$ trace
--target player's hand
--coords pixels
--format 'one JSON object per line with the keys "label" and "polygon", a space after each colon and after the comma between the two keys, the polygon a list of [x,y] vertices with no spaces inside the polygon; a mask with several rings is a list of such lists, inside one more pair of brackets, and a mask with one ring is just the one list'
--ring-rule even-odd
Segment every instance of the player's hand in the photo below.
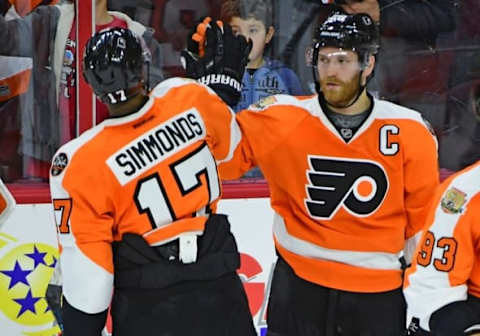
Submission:
{"label": "player's hand", "polygon": [[186,71],[187,76],[207,85],[213,89],[228,105],[233,106],[237,103],[241,93],[241,84],[244,71],[252,45],[251,41],[247,41],[243,36],[234,34],[230,26],[219,21],[213,22],[210,18],[206,18],[203,22],[197,25],[194,32],[189,37],[187,43],[187,49],[182,52],[182,63]]}

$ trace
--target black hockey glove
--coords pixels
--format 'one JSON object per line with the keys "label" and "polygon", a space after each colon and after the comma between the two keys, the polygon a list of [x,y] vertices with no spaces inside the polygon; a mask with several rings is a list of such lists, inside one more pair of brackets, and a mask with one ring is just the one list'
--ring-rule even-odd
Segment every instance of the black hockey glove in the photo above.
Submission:
{"label": "black hockey glove", "polygon": [[182,63],[186,71],[187,77],[195,79],[213,89],[228,105],[232,107],[236,105],[241,95],[241,87],[242,79],[246,64],[248,63],[248,56],[252,47],[252,41],[247,41],[242,35],[234,35],[230,26],[219,21],[213,23],[210,18],[206,18],[203,22],[197,25],[194,33],[190,34],[187,44],[187,49],[182,52]]}
{"label": "black hockey glove", "polygon": [[468,299],[464,301],[456,301],[448,304],[435,311],[431,316],[429,324],[430,328],[435,336],[467,335],[475,335],[480,333],[480,301],[479,299],[469,295]]}

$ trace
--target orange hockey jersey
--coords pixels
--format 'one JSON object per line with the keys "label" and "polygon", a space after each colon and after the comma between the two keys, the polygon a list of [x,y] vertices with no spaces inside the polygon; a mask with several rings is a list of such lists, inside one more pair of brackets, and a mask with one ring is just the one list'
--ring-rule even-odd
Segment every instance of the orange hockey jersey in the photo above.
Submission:
{"label": "orange hockey jersey", "polygon": [[468,293],[480,299],[480,161],[475,164],[450,177],[442,183],[435,195],[433,204],[428,215],[427,224],[421,242],[415,254],[411,268],[407,269],[405,276],[404,293],[408,304],[407,321],[415,317],[419,318],[420,326],[429,332],[429,319],[434,312],[452,302],[466,300]]}
{"label": "orange hockey jersey", "polygon": [[275,213],[273,231],[276,249],[301,278],[327,287],[357,292],[377,292],[401,287],[402,279],[400,257],[406,245],[409,259],[424,223],[426,209],[432,192],[438,183],[437,151],[435,138],[426,126],[419,113],[385,101],[375,100],[372,112],[350,141],[346,143],[321,109],[317,96],[303,97],[279,95],[268,97],[236,115],[242,134],[242,140],[236,149],[233,160],[220,167],[220,176],[225,179],[237,178],[257,163],[269,184],[271,196],[271,205]]}
{"label": "orange hockey jersey", "polygon": [[123,233],[129,232],[143,235],[151,245],[161,244],[172,240],[187,232],[202,234],[207,214],[214,210],[221,193],[216,164],[232,156],[239,130],[232,111],[209,89],[191,80],[174,78],[163,82],[152,92],[149,100],[138,112],[125,116],[106,120],[60,148],[53,159],[50,180],[52,198],[61,248],[61,265],[64,295],[72,306],[87,313],[97,313],[106,309],[110,304],[113,282],[113,265],[111,243],[121,239]]}

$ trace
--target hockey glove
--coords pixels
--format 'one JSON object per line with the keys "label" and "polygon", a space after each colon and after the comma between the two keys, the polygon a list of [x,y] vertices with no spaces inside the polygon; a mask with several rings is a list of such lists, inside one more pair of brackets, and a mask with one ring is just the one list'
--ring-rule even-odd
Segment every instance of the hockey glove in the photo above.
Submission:
{"label": "hockey glove", "polygon": [[213,89],[228,105],[232,107],[237,104],[241,94],[241,83],[246,64],[248,63],[248,56],[252,47],[252,41],[247,41],[242,35],[234,35],[230,26],[219,21],[213,23],[210,18],[206,18],[203,22],[197,25],[195,32],[191,34],[187,42],[187,49],[182,52],[182,63],[186,71],[187,77],[195,79]]}

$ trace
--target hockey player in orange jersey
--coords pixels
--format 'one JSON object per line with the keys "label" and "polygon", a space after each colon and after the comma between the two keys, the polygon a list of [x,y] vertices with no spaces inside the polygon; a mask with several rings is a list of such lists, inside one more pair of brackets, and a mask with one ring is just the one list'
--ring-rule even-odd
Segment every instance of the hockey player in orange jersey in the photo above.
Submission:
{"label": "hockey player in orange jersey", "polygon": [[[304,97],[276,95],[264,99],[235,115],[243,136],[235,149],[233,159],[219,167],[222,179],[235,179],[257,164],[264,174],[270,189],[271,203],[274,213],[273,236],[278,257],[274,272],[267,314],[268,336],[317,336],[330,335],[353,336],[397,336],[404,332],[406,323],[406,309],[402,289],[402,255],[408,264],[421,232],[432,190],[438,185],[437,150],[436,140],[418,112],[372,97],[366,90],[366,84],[374,69],[379,40],[377,28],[368,15],[335,13],[324,22],[315,33],[310,55],[318,94]],[[209,84],[195,65],[196,59],[185,54],[187,75]],[[220,89],[212,88],[224,95]]]}
{"label": "hockey player in orange jersey", "polygon": [[404,291],[407,303],[407,321],[411,321],[407,335],[412,336],[432,335],[437,336],[449,336],[480,335],[480,161],[475,164],[452,176],[442,183],[435,194],[434,201],[428,215],[424,234],[413,259],[412,267],[408,268],[405,275]]}
{"label": "hockey player in orange jersey", "polygon": [[[174,78],[164,81],[148,95],[144,90],[143,66],[148,57],[142,50],[141,39],[127,29],[114,28],[96,33],[87,43],[83,64],[83,74],[97,96],[108,106],[111,117],[60,148],[53,159],[50,175],[51,192],[61,252],[60,261],[63,279],[63,301],[62,314],[66,336],[100,336],[111,303],[114,336],[153,335],[226,335],[251,336],[256,335],[243,286],[235,270],[239,267],[239,254],[226,217],[215,213],[216,204],[222,194],[216,165],[229,159],[236,143],[238,130],[233,113],[210,89],[190,79]],[[234,57],[235,62],[230,64],[230,84],[241,81],[249,47],[244,38],[235,36],[230,33],[218,36],[217,44]]]}

